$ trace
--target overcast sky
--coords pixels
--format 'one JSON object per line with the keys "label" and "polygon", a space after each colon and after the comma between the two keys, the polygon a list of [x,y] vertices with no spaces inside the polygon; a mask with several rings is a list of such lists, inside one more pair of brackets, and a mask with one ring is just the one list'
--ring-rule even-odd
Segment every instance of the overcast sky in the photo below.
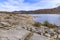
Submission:
{"label": "overcast sky", "polygon": [[13,11],[26,10],[34,10],[47,8],[52,8],[56,7],[60,5],[60,0],[0,0],[0,11]]}

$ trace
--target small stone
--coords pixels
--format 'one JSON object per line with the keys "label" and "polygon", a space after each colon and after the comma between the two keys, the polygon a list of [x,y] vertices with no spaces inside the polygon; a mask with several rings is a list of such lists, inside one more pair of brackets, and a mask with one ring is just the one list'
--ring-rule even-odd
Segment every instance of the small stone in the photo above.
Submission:
{"label": "small stone", "polygon": [[60,34],[59,33],[58,38],[60,38]]}
{"label": "small stone", "polygon": [[50,34],[46,33],[45,34],[46,37],[50,37]]}

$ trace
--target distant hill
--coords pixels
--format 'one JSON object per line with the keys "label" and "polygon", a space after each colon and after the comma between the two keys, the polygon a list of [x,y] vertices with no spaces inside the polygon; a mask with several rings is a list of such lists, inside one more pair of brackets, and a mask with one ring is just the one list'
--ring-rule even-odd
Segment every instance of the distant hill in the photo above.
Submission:
{"label": "distant hill", "polygon": [[27,14],[49,14],[47,13],[52,14],[60,14],[60,6],[55,8],[49,9],[42,9],[31,11],[13,11],[16,13]]}

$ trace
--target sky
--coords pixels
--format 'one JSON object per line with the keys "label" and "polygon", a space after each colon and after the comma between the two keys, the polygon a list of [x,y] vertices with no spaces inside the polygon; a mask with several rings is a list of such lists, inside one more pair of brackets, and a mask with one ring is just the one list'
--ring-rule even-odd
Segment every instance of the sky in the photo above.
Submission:
{"label": "sky", "polygon": [[15,11],[26,10],[26,11],[31,10],[43,9],[52,8],[59,6],[60,6],[60,0],[0,0],[0,11]]}

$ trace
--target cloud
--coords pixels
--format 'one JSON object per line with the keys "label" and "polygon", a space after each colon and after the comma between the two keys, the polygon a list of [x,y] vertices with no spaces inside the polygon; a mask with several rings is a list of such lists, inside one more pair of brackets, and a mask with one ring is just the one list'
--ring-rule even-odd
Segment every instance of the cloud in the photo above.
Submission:
{"label": "cloud", "polygon": [[41,1],[35,4],[34,5],[38,7],[47,8],[51,8],[56,7],[60,5],[60,0],[41,0]]}
{"label": "cloud", "polygon": [[[46,8],[52,8],[56,7],[60,5],[60,0],[32,0],[34,1],[30,0],[31,1],[27,0],[29,1],[25,0],[6,0],[8,1],[1,2],[0,5],[0,11],[13,11],[18,10],[16,11],[23,10],[33,10]],[[31,3],[34,2],[36,3]],[[26,1],[28,2],[25,2]]]}

